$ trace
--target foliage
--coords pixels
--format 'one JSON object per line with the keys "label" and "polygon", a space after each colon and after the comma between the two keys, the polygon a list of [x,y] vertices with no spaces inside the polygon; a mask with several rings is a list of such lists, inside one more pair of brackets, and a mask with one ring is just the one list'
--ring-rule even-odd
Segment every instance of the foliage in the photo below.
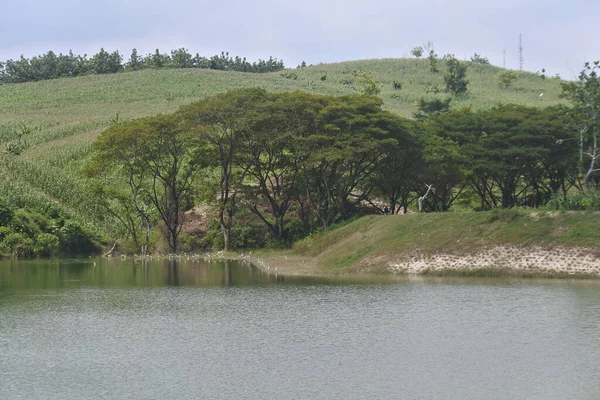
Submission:
{"label": "foliage", "polygon": [[194,135],[186,130],[181,119],[176,116],[160,116],[119,123],[104,131],[94,145],[95,153],[85,171],[88,177],[105,177],[116,169],[129,187],[128,193],[118,193],[113,188],[115,183],[105,179],[96,182],[98,202],[122,222],[135,239],[136,235],[136,218],[149,227],[151,217],[149,207],[153,207],[162,223],[170,250],[176,253],[177,247],[177,238],[182,228],[182,215],[191,203],[192,182],[199,168],[200,154],[195,145],[197,141]]}
{"label": "foliage", "polygon": [[518,74],[516,71],[504,70],[496,74],[495,78],[498,82],[499,87],[503,89],[507,89],[508,87],[512,86],[514,82],[518,79]]}
{"label": "foliage", "polygon": [[429,71],[433,73],[435,73],[439,72],[438,64],[437,55],[433,49],[432,48],[429,52],[428,61],[429,59]]}
{"label": "foliage", "polygon": [[447,65],[447,72],[444,76],[444,82],[446,87],[446,91],[456,96],[462,95],[468,91],[467,87],[468,83],[466,79],[466,73],[467,65],[459,62],[453,55],[446,55],[444,58]]}
{"label": "foliage", "polygon": [[580,153],[580,163],[583,163],[583,155],[588,156],[587,171],[584,176],[584,184],[589,190],[592,185],[592,177],[596,172],[600,171],[596,163],[600,157],[600,145],[598,136],[600,132],[600,76],[597,74],[600,69],[600,61],[596,61],[592,63],[586,62],[583,69],[580,74],[577,81],[562,84],[563,90],[563,96],[571,101],[574,105],[574,122],[579,131]]}
{"label": "foliage", "polygon": [[416,46],[411,50],[411,54],[416,58],[420,58],[423,54],[423,50],[424,51],[422,46]]}
{"label": "foliage", "polygon": [[354,73],[356,88],[360,94],[368,96],[374,96],[379,94],[381,90],[379,86],[375,80],[373,75],[369,72],[362,70],[356,70]]}
{"label": "foliage", "polygon": [[5,236],[3,240],[0,244],[0,253],[8,254],[12,257],[17,258],[29,257],[33,256],[33,240],[23,233],[10,233]]}
{"label": "foliage", "polygon": [[566,195],[557,193],[545,204],[547,209],[560,211],[600,211],[600,191],[596,190],[588,190],[590,191],[585,191],[570,193]]}
{"label": "foliage", "polygon": [[[128,235],[115,217],[97,204],[93,192],[85,192],[86,180],[78,172],[88,161],[93,153],[91,142],[103,131],[114,123],[131,121],[144,116],[175,112],[179,106],[226,91],[231,88],[260,86],[271,92],[291,91],[304,88],[307,79],[317,82],[313,89],[316,95],[352,94],[353,71],[360,69],[370,71],[376,80],[384,84],[381,88],[384,109],[409,118],[418,110],[419,102],[429,87],[441,86],[442,77],[429,74],[418,60],[396,60],[389,59],[346,62],[297,69],[298,80],[280,78],[278,74],[245,74],[232,71],[215,71],[207,69],[153,69],[115,74],[91,75],[77,79],[55,79],[23,85],[0,85],[0,103],[11,111],[0,115],[0,141],[3,149],[7,144],[16,140],[23,124],[27,127],[27,146],[17,158],[0,153],[0,197],[14,208],[26,208],[52,216],[51,224],[61,227],[60,219],[74,219],[90,229],[107,244]],[[497,67],[482,65],[469,73],[469,96],[454,98],[452,104],[454,111],[469,106],[475,114],[499,103],[512,102],[537,107],[557,104],[561,82],[553,79],[542,80],[534,74],[523,72],[512,90],[500,91],[492,78],[499,71]],[[477,199],[468,187],[455,202],[476,206]],[[578,140],[567,140],[558,148],[575,153],[575,159],[567,158],[577,164]],[[393,79],[398,79],[398,70],[404,75],[401,96],[394,99]],[[296,202],[289,215],[302,221],[302,207]],[[559,139],[579,138],[569,127]],[[202,189],[205,181],[196,179],[194,191]],[[143,242],[144,226],[140,221],[140,241]],[[324,73],[329,77],[324,83],[318,80]],[[544,101],[540,103],[538,95],[544,91]],[[166,93],[173,93],[173,100],[166,99]],[[561,163],[563,158],[556,158],[553,162]],[[308,232],[300,222],[301,232]],[[114,190],[128,189],[114,186]],[[152,230],[158,232],[156,224]],[[154,213],[153,224],[157,221]],[[113,117],[118,114],[118,122]],[[376,198],[374,191],[370,196]],[[310,211],[305,203],[304,209]]]}
{"label": "foliage", "polygon": [[425,121],[431,116],[441,114],[450,111],[450,104],[453,99],[449,98],[443,99],[436,98],[428,101],[423,98],[419,100],[418,112],[414,114],[414,119],[421,121]]}
{"label": "foliage", "polygon": [[35,237],[33,248],[33,253],[41,257],[48,257],[53,256],[58,254],[60,250],[60,241],[58,237],[52,234],[48,233],[41,233]]}
{"label": "foliage", "polygon": [[479,53],[474,53],[474,55],[470,58],[470,62],[477,64],[489,65],[490,63],[487,57],[484,57],[478,54]]}
{"label": "foliage", "polygon": [[26,59],[22,55],[19,60],[8,60],[0,63],[0,83],[17,83],[83,75],[91,73],[100,74],[111,74],[124,70],[135,71],[145,68],[198,68],[259,73],[273,72],[285,69],[282,61],[272,58],[251,63],[244,58],[232,57],[227,53],[223,52],[210,58],[201,57],[197,53],[194,57],[184,48],[173,50],[168,54],[156,49],[155,53],[143,57],[138,55],[137,49],[133,49],[128,63],[123,64],[123,59],[117,49],[111,53],[101,48],[99,52],[88,59],[87,55],[81,56],[76,56],[70,51],[68,55],[59,54],[58,57],[52,50],[41,56]]}
{"label": "foliage", "polygon": [[7,226],[10,222],[12,219],[14,215],[14,211],[13,209],[7,202],[0,198],[0,226]]}

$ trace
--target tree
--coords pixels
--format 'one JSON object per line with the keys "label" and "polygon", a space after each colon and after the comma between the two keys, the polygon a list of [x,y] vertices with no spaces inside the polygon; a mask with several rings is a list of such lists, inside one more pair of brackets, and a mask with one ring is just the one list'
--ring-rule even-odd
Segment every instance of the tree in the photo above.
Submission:
{"label": "tree", "polygon": [[177,112],[187,123],[201,141],[205,143],[206,150],[214,162],[219,175],[216,196],[219,210],[219,224],[222,231],[224,242],[224,250],[229,251],[233,218],[237,205],[237,197],[241,190],[246,176],[248,174],[249,166],[238,168],[240,159],[240,147],[248,128],[248,122],[247,117],[259,103],[263,102],[267,95],[263,89],[237,89],[183,107]]}
{"label": "tree", "polygon": [[302,175],[305,167],[304,162],[309,156],[307,143],[316,132],[315,118],[325,101],[324,96],[316,96],[301,92],[293,93],[269,94],[264,102],[257,104],[256,110],[249,116],[248,134],[244,138],[241,144],[240,168],[248,170],[249,177],[253,178],[253,182],[245,186],[246,196],[245,200],[251,210],[267,227],[273,238],[278,241],[288,240],[285,219],[295,200],[302,196],[301,189]]}
{"label": "tree", "polygon": [[495,78],[498,82],[499,87],[503,89],[507,89],[509,87],[517,80],[518,76],[517,72],[515,71],[506,70],[499,72],[495,77]]}
{"label": "tree", "polygon": [[171,58],[174,68],[193,68],[193,59],[191,54],[184,48],[179,49],[173,50],[171,52]]}
{"label": "tree", "polygon": [[433,49],[432,48],[429,52],[428,61],[429,59],[429,68],[430,72],[435,73],[439,72],[438,66],[437,55]]}
{"label": "tree", "polygon": [[474,53],[474,55],[470,58],[470,62],[477,64],[489,65],[490,63],[487,57],[484,57],[478,54],[479,53]]}
{"label": "tree", "polygon": [[319,112],[317,120],[317,134],[308,138],[306,169],[304,176],[304,189],[308,200],[317,217],[320,225],[325,228],[338,219],[344,219],[355,213],[361,202],[373,187],[369,182],[376,175],[376,169],[386,156],[385,149],[397,142],[388,136],[389,119],[395,117],[381,110],[382,100],[372,96],[342,96],[340,97],[328,97],[325,105]]}
{"label": "tree", "polygon": [[[182,215],[191,205],[192,183],[200,165],[200,153],[197,144],[197,137],[186,129],[178,115],[160,115],[116,124],[103,132],[94,144],[94,153],[88,169],[88,176],[98,172],[105,173],[116,167],[119,179],[124,180],[130,189],[130,203],[119,197],[113,199],[123,207],[129,207],[126,224],[132,224],[131,217],[140,217],[147,221],[148,215],[142,213],[144,200],[150,202],[158,214],[170,251],[177,252],[177,239],[182,227]],[[109,196],[123,196],[116,191],[104,191]],[[119,185],[120,181],[111,184]]]}
{"label": "tree", "polygon": [[467,65],[459,62],[452,54],[449,54],[444,57],[445,58],[448,70],[444,77],[444,83],[445,83],[447,92],[451,93],[456,96],[466,93],[468,89],[467,88],[468,82],[466,79],[466,73]]}
{"label": "tree", "polygon": [[411,54],[416,58],[419,59],[423,54],[423,47],[421,46],[416,46],[411,50]]}
{"label": "tree", "polygon": [[406,212],[411,201],[411,195],[415,187],[420,180],[424,168],[423,161],[423,148],[422,137],[416,133],[415,123],[396,116],[390,116],[386,129],[389,133],[389,137],[395,141],[384,146],[384,158],[375,168],[373,178],[367,183],[374,185],[374,195],[380,198],[384,198],[386,203],[390,205],[391,214],[398,212],[401,208]]}
{"label": "tree", "polygon": [[585,187],[589,189],[591,186],[591,178],[595,172],[600,171],[596,164],[600,155],[600,145],[598,142],[600,115],[600,76],[597,75],[600,68],[600,61],[596,61],[592,63],[586,62],[583,69],[579,75],[577,81],[562,84],[563,92],[563,97],[567,98],[574,104],[576,125],[578,126],[580,147],[580,162],[583,162],[583,154],[588,157],[589,163],[583,179]]}
{"label": "tree", "polygon": [[127,69],[132,71],[136,71],[141,69],[143,66],[143,57],[139,56],[136,48],[133,48],[131,54],[128,64],[127,62]]}
{"label": "tree", "polygon": [[379,94],[381,89],[376,82],[373,75],[369,72],[361,70],[354,71],[355,78],[355,82],[358,90],[360,94],[368,96],[375,96]]}
{"label": "tree", "polygon": [[440,114],[445,113],[450,111],[450,104],[452,99],[449,97],[443,100],[437,98],[430,100],[420,99],[418,107],[419,111],[413,115],[416,120],[423,121],[427,120],[429,117]]}
{"label": "tree", "polygon": [[109,53],[102,48],[97,54],[93,56],[91,60],[92,68],[92,72],[98,74],[102,74],[115,73],[119,71],[123,68],[122,64],[122,57],[117,50],[112,53]]}

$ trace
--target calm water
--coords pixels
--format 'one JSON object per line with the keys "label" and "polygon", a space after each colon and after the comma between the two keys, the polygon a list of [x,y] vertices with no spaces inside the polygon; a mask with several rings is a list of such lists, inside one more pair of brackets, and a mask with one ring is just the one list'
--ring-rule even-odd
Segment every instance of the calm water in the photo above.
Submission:
{"label": "calm water", "polygon": [[600,399],[600,283],[595,281],[432,279],[417,278],[375,279],[346,279],[286,278],[269,276],[243,263],[162,263],[138,264],[128,261],[85,260],[56,262],[0,262],[0,399]]}

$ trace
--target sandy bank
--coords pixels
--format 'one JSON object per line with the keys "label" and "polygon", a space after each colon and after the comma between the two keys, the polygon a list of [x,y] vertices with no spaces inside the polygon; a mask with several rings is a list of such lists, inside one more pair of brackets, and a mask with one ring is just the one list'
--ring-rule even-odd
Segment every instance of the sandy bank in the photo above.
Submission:
{"label": "sandy bank", "polygon": [[[581,247],[562,247],[546,248],[539,246],[526,247],[508,246],[495,246],[469,254],[438,253],[430,255],[417,252],[397,254],[390,252],[365,258],[347,270],[338,272],[408,274],[420,274],[444,271],[463,271],[483,269],[496,269],[517,273],[531,273],[600,276],[600,255],[596,249]],[[242,256],[264,271],[292,275],[319,275],[337,273],[324,265],[320,265],[318,258],[289,255],[279,255],[275,254],[258,257]]]}

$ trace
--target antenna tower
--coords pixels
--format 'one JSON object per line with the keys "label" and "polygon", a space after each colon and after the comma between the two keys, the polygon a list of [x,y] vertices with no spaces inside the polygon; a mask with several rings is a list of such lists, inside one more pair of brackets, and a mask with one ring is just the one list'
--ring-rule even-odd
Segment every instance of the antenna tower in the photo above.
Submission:
{"label": "antenna tower", "polygon": [[503,68],[506,68],[506,49],[503,49]]}
{"label": "antenna tower", "polygon": [[519,33],[519,67],[522,72],[523,68],[524,60],[523,56],[522,37],[521,33],[520,35]]}

